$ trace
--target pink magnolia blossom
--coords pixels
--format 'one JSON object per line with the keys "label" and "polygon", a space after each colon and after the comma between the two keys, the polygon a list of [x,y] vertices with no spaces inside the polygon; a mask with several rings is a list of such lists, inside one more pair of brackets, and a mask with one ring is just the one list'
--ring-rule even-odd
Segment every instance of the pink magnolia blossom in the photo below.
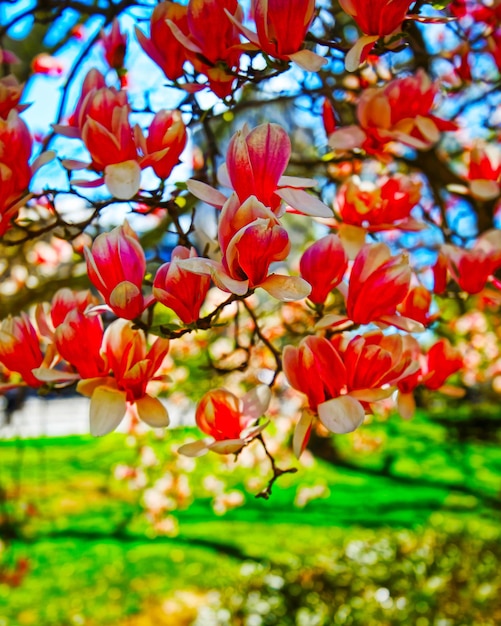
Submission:
{"label": "pink magnolia blossom", "polygon": [[346,58],[345,64],[348,71],[355,71],[358,67],[367,57],[378,40],[382,39],[383,43],[391,47],[401,42],[398,35],[402,29],[403,20],[411,19],[427,23],[447,23],[452,18],[442,17],[430,17],[413,14],[408,14],[409,7],[415,0],[371,0],[370,5],[364,0],[340,0],[340,5],[345,12],[353,17],[363,34],[349,52]]}
{"label": "pink magnolia blossom", "polygon": [[134,330],[129,322],[122,320],[116,320],[105,331],[102,351],[106,365],[111,371],[112,375],[87,379],[79,382],[77,386],[78,392],[91,398],[90,415],[90,430],[93,435],[100,436],[108,433],[117,428],[129,408],[133,407],[142,421],[155,428],[164,427],[170,423],[167,411],[158,398],[151,396],[148,392],[148,383],[155,380],[163,380],[162,376],[157,375],[168,352],[169,340],[158,338],[149,350],[142,330]]}
{"label": "pink magnolia blossom", "polygon": [[312,287],[312,291],[308,297],[311,301],[317,304],[323,304],[329,294],[342,280],[348,265],[348,261],[347,256],[341,241],[336,235],[330,234],[320,239],[310,246],[303,254],[300,261],[300,274]]}
{"label": "pink magnolia blossom", "polygon": [[346,291],[346,315],[328,314],[317,324],[319,328],[331,326],[346,325],[347,321],[357,324],[367,324],[371,323],[386,324],[411,332],[418,332],[423,330],[423,326],[417,322],[397,314],[397,307],[407,295],[410,287],[411,273],[407,256],[402,254],[396,256],[392,256],[388,246],[383,243],[376,244],[365,244],[355,258],[350,274],[348,287]]}
{"label": "pink magnolia blossom", "polygon": [[140,185],[141,170],[138,160],[138,154],[132,127],[129,120],[129,108],[126,93],[109,88],[103,88],[89,94],[86,101],[86,105],[81,115],[81,137],[92,158],[91,168],[104,174],[104,181],[110,192],[119,199],[131,199],[137,192]]}
{"label": "pink magnolia blossom", "polygon": [[282,0],[251,0],[251,12],[255,22],[257,33],[251,31],[235,19],[231,19],[243,35],[258,49],[270,56],[284,60],[291,60],[307,71],[317,71],[328,61],[309,50],[304,49],[304,40],[315,15],[315,0],[290,0],[286,3]]}
{"label": "pink magnolia blossom", "polygon": [[383,177],[375,183],[362,181],[356,176],[352,176],[345,184],[340,187],[335,200],[335,208],[341,219],[341,223],[336,225],[339,230],[339,234],[352,259],[365,242],[366,232],[376,232],[395,229],[410,231],[420,230],[425,227],[422,223],[412,218],[410,214],[421,198],[421,183],[402,175],[396,175],[391,177]]}
{"label": "pink magnolia blossom", "polygon": [[[86,109],[88,103],[96,91],[102,89],[106,88],[106,82],[102,73],[93,67],[86,75],[82,84],[81,92],[74,111],[69,117],[67,125],[54,125],[53,127],[56,132],[64,136],[72,138],[81,138],[81,131],[86,118]],[[127,101],[124,93],[122,96],[122,104]]]}
{"label": "pink magnolia blossom", "polygon": [[285,301],[297,300],[306,297],[312,289],[302,278],[269,273],[270,263],[286,259],[290,249],[290,244],[287,232],[280,224],[273,212],[252,196],[242,204],[234,193],[226,202],[221,212],[218,231],[219,243],[222,255],[221,261],[202,258],[194,258],[178,261],[181,268],[197,273],[211,276],[216,286],[223,290],[242,296],[259,286],[278,299]]}
{"label": "pink magnolia blossom", "polygon": [[141,46],[147,55],[161,68],[168,79],[175,81],[183,75],[183,66],[187,56],[186,49],[172,33],[169,22],[173,23],[183,35],[188,36],[188,28],[187,7],[174,2],[164,1],[155,6],[150,18],[150,38],[147,37],[136,27],[136,36]]}
{"label": "pink magnolia blossom", "polygon": [[119,21],[115,17],[113,20],[111,29],[109,33],[102,31],[101,34],[101,40],[104,50],[105,59],[110,67],[118,71],[124,67],[124,60],[127,48],[127,36],[121,32]]}
{"label": "pink magnolia blossom", "polygon": [[430,315],[430,307],[432,299],[430,291],[421,284],[410,289],[407,295],[402,302],[398,305],[397,309],[400,314],[405,317],[416,321],[420,323],[424,326],[428,326],[430,324],[436,319],[437,315]]}
{"label": "pink magnolia blossom", "polygon": [[438,90],[438,85],[432,83],[424,70],[418,70],[415,75],[395,79],[383,87],[370,88],[365,90],[360,98],[357,108],[358,126],[349,126],[335,131],[329,138],[329,145],[336,150],[350,150],[361,148],[370,153],[380,155],[390,142],[398,142],[419,150],[426,150],[439,141],[441,132],[456,130],[456,124],[444,120],[432,114],[431,110]]}
{"label": "pink magnolia blossom", "polygon": [[434,343],[424,355],[415,340],[408,338],[408,340],[414,342],[414,360],[419,364],[419,368],[414,372],[398,381],[398,408],[401,415],[406,419],[410,419],[414,414],[416,406],[413,394],[414,390],[420,385],[434,391],[439,391],[447,395],[459,397],[464,394],[461,389],[445,384],[446,380],[453,374],[461,370],[464,366],[464,361],[459,351],[451,346],[450,342],[446,339],[441,339]]}
{"label": "pink magnolia blossom", "polygon": [[462,290],[470,294],[476,294],[483,290],[489,280],[493,281],[499,286],[498,281],[493,277],[493,273],[501,266],[501,230],[493,229],[483,233],[476,241],[471,249],[464,249],[449,244],[442,246],[442,253],[447,260],[447,266],[450,274]]}
{"label": "pink magnolia blossom", "polygon": [[501,154],[498,147],[490,146],[484,146],[479,143],[473,147],[469,154],[469,165],[468,172],[469,188],[472,195],[479,200],[488,201],[496,198],[500,195],[501,165]]}
{"label": "pink magnolia blossom", "polygon": [[72,309],[65,317],[63,322],[57,326],[54,335],[54,339],[57,350],[61,357],[76,369],[81,379],[93,378],[106,375],[108,371],[101,353],[104,329],[100,316],[96,315],[87,315],[77,309]]}
{"label": "pink magnolia blossom", "polygon": [[223,265],[231,278],[241,281],[248,281],[248,287],[251,289],[263,283],[268,276],[270,263],[283,260],[287,257],[290,250],[290,242],[287,232],[281,225],[273,213],[266,207],[251,197],[244,205],[237,201],[227,202],[222,211],[219,226],[219,241],[223,257]]}
{"label": "pink magnolia blossom", "polygon": [[144,156],[141,160],[141,168],[151,166],[158,177],[162,179],[168,179],[173,168],[179,163],[179,158],[187,143],[187,132],[179,111],[160,110],[154,117],[149,127],[147,139],[136,126],[136,139],[143,152]]}
{"label": "pink magnolia blossom", "polygon": [[35,388],[40,387],[43,383],[33,375],[32,370],[41,366],[44,358],[40,346],[40,341],[37,333],[28,316],[23,312],[19,316],[13,317],[9,317],[0,323],[0,363],[12,372],[20,374],[26,384]]}
{"label": "pink magnolia blossom", "polygon": [[414,372],[419,366],[414,362],[405,338],[400,335],[384,335],[380,332],[355,336],[345,346],[342,341],[333,342],[323,337],[311,336],[304,338],[297,347],[286,346],[283,353],[284,372],[291,386],[307,396],[310,409],[304,412],[297,426],[293,443],[296,456],[300,455],[307,443],[315,414],[329,431],[339,434],[351,432],[363,424],[365,413],[371,403],[390,397],[398,381]]}
{"label": "pink magnolia blossom", "polygon": [[102,174],[102,178],[92,181],[73,181],[76,185],[96,187],[104,183],[112,195],[119,199],[127,200],[133,197],[139,190],[141,177],[141,169],[135,135],[129,120],[130,108],[125,91],[106,87],[98,87],[104,79],[99,72],[89,73],[84,82],[82,94],[75,111],[71,117],[69,126],[55,125],[55,131],[66,136],[81,138],[92,158],[92,163],[64,159],[63,163],[69,170],[88,168]]}
{"label": "pink magnolia blossom", "polygon": [[399,320],[396,316],[396,307],[406,296],[409,290],[411,273],[407,258],[403,255],[392,256],[387,246],[381,243],[365,245],[355,259],[350,276],[346,305],[348,318],[358,324],[365,324],[376,321],[385,321],[398,324]]}
{"label": "pink magnolia blossom", "polygon": [[374,35],[380,37],[392,34],[399,29],[407,14],[409,8],[414,0],[374,0],[369,7],[363,0],[340,0],[341,6],[346,13],[353,17],[363,33],[366,35]]}
{"label": "pink magnolia blossom", "polygon": [[35,313],[36,322],[41,335],[51,342],[54,342],[55,330],[63,323],[70,312],[76,311],[80,313],[84,313],[93,306],[98,303],[97,298],[91,294],[90,290],[80,291],[74,291],[68,288],[62,288],[55,293],[50,304],[49,310],[47,313],[47,307],[40,303],[37,305]]}
{"label": "pink magnolia blossom", "polygon": [[373,0],[370,5],[363,0],[340,0],[340,4],[343,10],[355,20],[363,34],[348,54],[346,58],[346,68],[350,71],[355,71],[358,67],[367,57],[378,39],[386,37],[390,38],[401,30],[402,22],[406,19],[408,10],[414,0]]}
{"label": "pink magnolia blossom", "polygon": [[173,34],[190,54],[190,60],[197,71],[206,75],[210,89],[220,98],[224,98],[232,92],[235,81],[234,75],[225,68],[235,71],[239,68],[241,52],[241,47],[237,29],[228,17],[227,13],[240,20],[242,11],[236,0],[190,0],[188,4],[187,18],[188,22],[188,37],[173,21],[167,21]]}
{"label": "pink magnolia blossom", "polygon": [[90,280],[102,295],[105,301],[116,315],[125,319],[131,320],[139,316],[150,303],[151,298],[144,299],[142,292],[142,285],[146,269],[146,262],[144,252],[137,236],[126,221],[123,226],[116,227],[109,233],[103,233],[94,240],[91,250],[85,247],[84,251],[87,264],[87,269]]}
{"label": "pink magnolia blossom", "polygon": [[[283,201],[295,210],[306,215],[321,217],[332,217],[332,211],[316,197],[306,192],[303,188],[314,186],[317,182],[311,179],[284,176],[291,154],[291,142],[285,130],[277,124],[266,123],[250,131],[246,125],[242,130],[235,133],[229,143],[225,166],[219,170],[219,180],[223,186],[233,189],[242,204],[252,195],[278,215],[282,214],[282,205]],[[219,208],[226,202],[227,197],[206,184],[191,179],[188,183],[188,188],[195,196],[208,203]]]}
{"label": "pink magnolia blossom", "polygon": [[260,385],[246,394],[240,399],[228,390],[222,388],[212,390],[206,393],[198,404],[195,417],[197,425],[210,439],[186,444],[180,447],[178,452],[187,456],[201,456],[210,450],[222,454],[236,454],[265,428],[267,424],[256,425],[257,421],[262,417],[268,406],[271,398],[270,388],[265,385]]}
{"label": "pink magnolia blossom", "polygon": [[66,316],[71,312],[76,310],[82,313],[91,306],[96,304],[96,299],[89,290],[81,291],[73,291],[68,288],[62,288],[56,292],[51,301],[50,314],[52,323],[55,329],[65,321]]}
{"label": "pink magnolia blossom", "polygon": [[172,252],[171,261],[162,265],[157,271],[153,283],[153,295],[157,301],[174,311],[185,324],[194,323],[199,317],[201,308],[210,286],[210,277],[195,274],[179,267],[178,260],[193,258],[197,256],[194,249],[189,250],[182,246],[178,246]]}
{"label": "pink magnolia blossom", "polygon": [[451,346],[450,342],[446,339],[439,339],[428,351],[426,355],[426,367],[423,373],[422,383],[431,390],[439,390],[444,384],[447,378],[459,370],[463,367],[463,359],[459,351]]}
{"label": "pink magnolia blossom", "polygon": [[29,163],[32,149],[32,138],[28,128],[15,109],[11,109],[6,119],[0,118],[0,237],[10,228],[10,220],[17,216],[19,209],[29,197],[28,188],[32,178],[33,170]]}

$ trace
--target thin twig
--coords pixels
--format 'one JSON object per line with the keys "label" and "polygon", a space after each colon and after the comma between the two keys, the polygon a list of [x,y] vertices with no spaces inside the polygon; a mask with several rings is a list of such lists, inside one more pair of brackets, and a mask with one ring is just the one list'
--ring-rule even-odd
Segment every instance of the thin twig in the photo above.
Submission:
{"label": "thin twig", "polygon": [[256,437],[257,440],[259,440],[267,456],[270,461],[271,467],[273,474],[265,488],[254,497],[268,500],[272,493],[272,489],[274,484],[278,479],[281,476],[285,474],[293,474],[297,472],[297,468],[293,467],[285,469],[286,470],[282,469],[277,466],[274,458],[271,454],[267,448],[266,444],[261,434]]}

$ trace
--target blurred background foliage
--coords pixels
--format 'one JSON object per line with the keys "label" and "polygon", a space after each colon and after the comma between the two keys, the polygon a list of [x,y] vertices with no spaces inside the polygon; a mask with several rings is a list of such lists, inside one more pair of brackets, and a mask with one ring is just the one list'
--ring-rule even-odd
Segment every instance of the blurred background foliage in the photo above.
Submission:
{"label": "blurred background foliage", "polygon": [[[437,407],[430,413],[420,412],[412,422],[375,417],[360,433],[333,440],[330,461],[306,458],[299,476],[284,475],[269,501],[253,497],[263,485],[250,492],[246,467],[210,454],[186,469],[192,488],[184,504],[164,514],[170,525],[152,525],[145,502],[148,491],[127,488],[121,469],[137,456],[137,440],[117,433],[101,440],[83,436],[2,441],[0,528],[3,541],[0,559],[0,625],[171,625],[222,626],[363,624],[368,625],[414,624],[420,626],[497,625],[501,619],[501,532],[499,510],[501,412],[482,404],[463,407]],[[161,435],[145,433],[141,446],[157,453],[192,436],[191,428]],[[227,505],[216,507],[211,482],[224,478]],[[239,493],[244,500],[231,503],[231,493]]]}

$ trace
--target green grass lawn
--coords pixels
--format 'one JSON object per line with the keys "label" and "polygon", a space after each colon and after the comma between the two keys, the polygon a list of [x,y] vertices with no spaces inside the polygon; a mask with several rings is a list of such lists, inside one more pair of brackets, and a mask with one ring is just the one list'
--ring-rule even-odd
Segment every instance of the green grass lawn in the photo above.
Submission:
{"label": "green grass lawn", "polygon": [[[228,625],[406,624],[448,626],[501,623],[501,533],[499,523],[501,459],[496,415],[471,419],[459,412],[455,419],[445,413],[432,419],[422,414],[410,423],[396,418],[367,426],[367,432],[384,443],[375,453],[354,453],[348,438],[338,438],[335,464],[322,461],[279,479],[268,502],[247,493],[244,505],[217,516],[202,489],[189,508],[176,512],[180,531],[173,537],[155,536],[144,519],[137,495],[113,477],[113,466],[133,462],[135,452],[118,433],[101,439],[76,437],[0,442],[0,519],[4,542],[0,571],[12,572],[18,559],[29,559],[29,571],[17,588],[0,582],[0,626],[31,624],[39,626],[175,624]],[[325,495],[301,508],[294,506],[298,485],[319,482],[329,487]],[[210,455],[199,460],[190,481],[201,484],[208,469],[218,471]],[[245,467],[228,475],[236,488],[245,480]],[[491,420],[483,430],[476,428],[485,419]],[[172,433],[174,440],[181,440],[184,433]]]}

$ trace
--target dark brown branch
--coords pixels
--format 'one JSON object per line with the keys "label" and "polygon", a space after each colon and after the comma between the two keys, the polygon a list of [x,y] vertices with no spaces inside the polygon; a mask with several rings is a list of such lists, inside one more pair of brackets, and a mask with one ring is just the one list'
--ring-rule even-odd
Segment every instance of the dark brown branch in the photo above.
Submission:
{"label": "dark brown branch", "polygon": [[274,458],[268,450],[262,435],[255,438],[260,442],[267,456],[270,461],[271,467],[273,474],[265,488],[254,497],[268,500],[272,494],[272,490],[273,486],[280,476],[287,474],[292,474],[297,473],[297,468],[288,468],[284,470],[277,467],[276,463]]}

